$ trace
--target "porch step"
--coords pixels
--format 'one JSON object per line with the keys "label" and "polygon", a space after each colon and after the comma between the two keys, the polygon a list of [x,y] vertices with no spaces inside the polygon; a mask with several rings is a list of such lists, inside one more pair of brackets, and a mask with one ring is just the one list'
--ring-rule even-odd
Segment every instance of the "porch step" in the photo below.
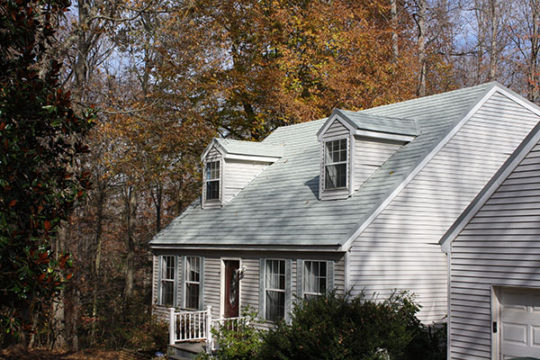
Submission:
{"label": "porch step", "polygon": [[176,360],[183,360],[194,359],[197,355],[205,350],[205,342],[187,342],[185,343],[179,343],[172,345],[168,345],[168,358]]}

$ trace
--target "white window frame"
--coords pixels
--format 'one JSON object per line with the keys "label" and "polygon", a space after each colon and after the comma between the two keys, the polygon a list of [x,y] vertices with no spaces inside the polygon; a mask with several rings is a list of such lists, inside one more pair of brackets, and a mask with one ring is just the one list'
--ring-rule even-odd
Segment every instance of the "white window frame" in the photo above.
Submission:
{"label": "white window frame", "polygon": [[[201,301],[201,290],[202,286],[201,279],[203,275],[202,272],[202,264],[203,258],[199,256],[193,256],[187,255],[189,256],[185,256],[185,265],[183,297],[184,297],[184,308],[189,309],[199,309]],[[188,285],[198,285],[197,298],[197,303],[196,307],[188,307]],[[198,259],[198,271],[199,277],[198,281],[192,280],[191,281],[189,277],[190,273],[190,258]]]}
{"label": "white window frame", "polygon": [[[302,276],[303,298],[311,296],[320,296],[325,295],[328,290],[328,284],[329,286],[328,277],[328,261],[324,260],[303,260],[303,267],[301,271],[303,272]],[[318,282],[319,279],[324,278],[325,282],[325,287],[324,292],[320,292],[309,291],[306,285],[309,280],[307,269],[308,263],[310,263],[312,267],[314,264],[318,264],[319,268],[319,275],[320,273],[320,267],[323,263],[325,271],[324,276],[314,276],[313,280]]]}
{"label": "white window frame", "polygon": [[[349,166],[348,162],[350,149],[349,148],[349,137],[340,137],[338,138],[333,138],[325,139],[323,145],[323,149],[324,155],[323,159],[324,161],[323,172],[322,176],[324,176],[324,191],[330,191],[346,189],[349,187],[349,175],[348,177],[349,170]],[[327,177],[327,166],[345,165],[345,186],[328,187],[329,183]],[[343,140],[345,144],[344,146],[345,152],[346,150],[345,160],[334,162],[333,159],[329,162],[328,159],[329,157],[327,143],[339,142]]]}
{"label": "white window frame", "polygon": [[[264,296],[265,300],[264,309],[264,319],[271,321],[275,321],[267,316],[268,312],[269,303],[266,299],[268,291],[275,292],[283,294],[283,316],[278,319],[274,319],[278,321],[285,318],[287,310],[286,298],[287,296],[286,292],[288,279],[287,278],[286,261],[283,259],[265,259],[264,264],[265,268],[264,275],[265,273],[264,286]],[[277,262],[282,264],[283,273],[277,276],[283,276],[283,289],[277,288],[272,288],[268,286],[268,282],[270,275],[268,269],[268,262]]]}
{"label": "white window frame", "polygon": [[[159,255],[160,272],[159,277],[160,281],[159,286],[159,299],[158,304],[164,306],[175,306],[176,281],[177,273],[177,265],[178,263],[175,255]],[[172,283],[172,299],[171,303],[164,303],[164,283]],[[172,263],[172,278],[167,277],[167,259],[171,259]]]}
{"label": "white window frame", "polygon": [[[217,160],[206,161],[204,164],[204,184],[205,202],[213,202],[220,201],[222,195],[221,182],[221,160],[217,159]],[[208,184],[212,182],[217,182],[218,196],[215,198],[208,199],[209,194],[208,189]],[[214,164],[212,163],[216,163],[218,175],[217,178],[209,178],[211,172],[209,168],[210,164]]]}

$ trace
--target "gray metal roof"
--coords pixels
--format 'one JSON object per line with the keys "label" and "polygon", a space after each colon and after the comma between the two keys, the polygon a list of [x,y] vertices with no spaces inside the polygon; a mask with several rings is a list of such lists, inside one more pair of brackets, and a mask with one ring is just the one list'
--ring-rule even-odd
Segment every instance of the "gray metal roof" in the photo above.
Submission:
{"label": "gray metal roof", "polygon": [[195,202],[180,216],[174,220],[151,241],[152,246],[166,245],[214,247],[241,246],[278,246],[282,248],[298,246],[323,247],[327,246],[337,248],[345,243],[353,232],[375,211],[451,130],[497,83],[489,83],[478,86],[374,108],[356,113],[361,118],[379,117],[414,120],[420,132],[417,137],[394,154],[348,199],[329,201],[318,201],[320,162],[320,145],[317,138],[318,129],[325,123],[324,119],[278,128],[265,139],[262,144],[283,146],[283,157],[267,168],[224,207],[215,209],[201,209],[199,202]]}
{"label": "gray metal roof", "polygon": [[398,118],[383,116],[379,114],[375,115],[370,114],[365,111],[356,112],[338,109],[334,109],[334,113],[341,115],[344,120],[348,121],[355,129],[396,134],[409,135],[417,136],[420,132],[416,122],[414,119]]}

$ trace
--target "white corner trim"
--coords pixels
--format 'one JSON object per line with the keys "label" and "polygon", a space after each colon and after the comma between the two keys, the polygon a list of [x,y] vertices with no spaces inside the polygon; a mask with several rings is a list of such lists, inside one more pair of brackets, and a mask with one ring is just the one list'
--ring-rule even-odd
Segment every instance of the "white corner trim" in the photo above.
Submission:
{"label": "white corner trim", "polygon": [[415,139],[416,136],[406,135],[393,134],[391,133],[374,131],[362,130],[356,130],[353,135],[380,139],[391,140],[396,141],[409,142]]}
{"label": "white corner trim", "polygon": [[469,111],[446,135],[424,158],[407,176],[384,200],[371,214],[366,220],[362,222],[358,228],[353,232],[342,246],[340,250],[343,251],[348,251],[352,245],[353,241],[361,234],[390,203],[408,184],[432,159],[453,137],[461,128],[478,110],[499,88],[494,85]]}

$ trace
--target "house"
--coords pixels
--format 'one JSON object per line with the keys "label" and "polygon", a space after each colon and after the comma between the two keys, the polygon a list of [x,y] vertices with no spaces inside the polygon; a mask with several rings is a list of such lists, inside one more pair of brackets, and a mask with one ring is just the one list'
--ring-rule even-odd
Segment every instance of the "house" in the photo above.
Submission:
{"label": "house", "polygon": [[353,296],[363,291],[385,297],[397,289],[411,290],[422,307],[418,317],[425,323],[445,321],[447,310],[447,259],[438,242],[540,120],[538,108],[498,83],[487,84],[356,112],[335,110],[325,119],[278,128],[260,143],[215,138],[202,155],[204,174],[202,196],[151,241],[154,262],[153,297],[155,313],[165,319],[171,318],[171,342],[183,339],[188,331],[179,327],[202,321],[194,338],[202,338],[212,319],[237,318],[242,307],[249,306],[258,311],[259,317],[269,323],[287,316],[295,299],[319,295],[330,289],[342,292],[351,288]]}
{"label": "house", "polygon": [[476,198],[462,214],[441,240],[442,248],[448,255],[449,277],[449,304],[448,359],[531,359],[540,357],[540,125],[537,125]]}

